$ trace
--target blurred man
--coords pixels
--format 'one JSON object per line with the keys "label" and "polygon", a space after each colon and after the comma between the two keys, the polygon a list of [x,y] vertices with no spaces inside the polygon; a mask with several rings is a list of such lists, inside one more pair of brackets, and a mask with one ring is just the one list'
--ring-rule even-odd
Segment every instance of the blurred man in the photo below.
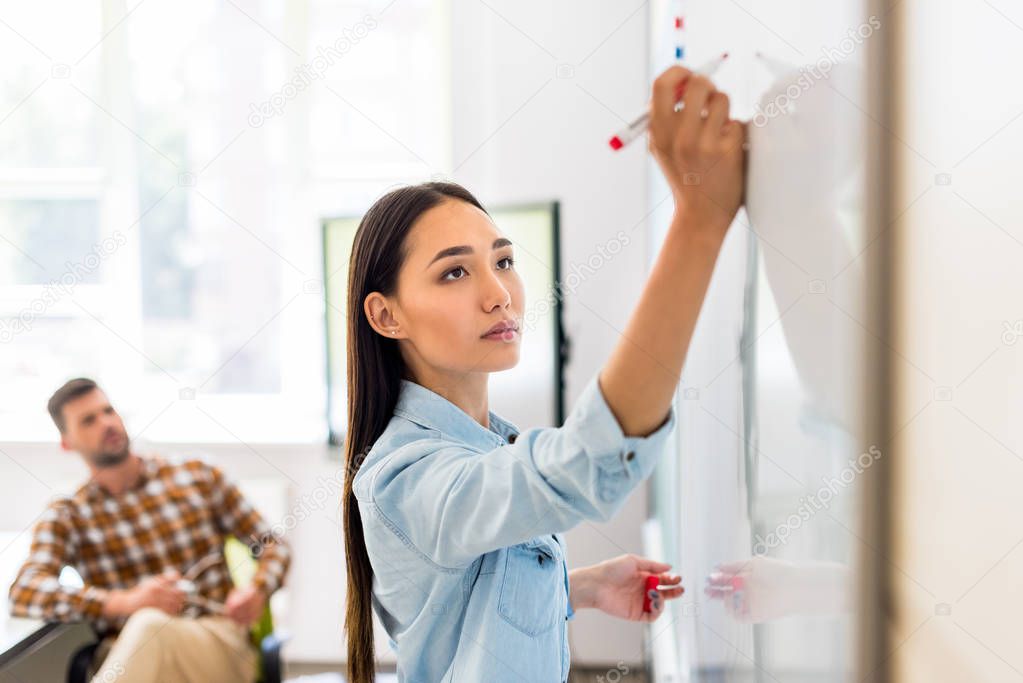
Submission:
{"label": "blurred man", "polygon": [[[108,651],[94,681],[122,680],[126,683],[168,681],[254,681],[258,655],[249,638],[249,626],[260,618],[270,594],[281,585],[289,563],[289,550],[219,469],[195,460],[177,464],[133,454],[122,419],[93,380],[77,378],[66,383],[51,398],[47,407],[60,432],[62,449],[79,452],[93,476],[70,497],[54,500],[35,526],[30,555],[9,591],[11,614],[56,621],[88,620],[106,637],[99,650]],[[233,587],[223,551],[226,536],[233,535],[251,548],[260,560],[252,582],[244,588]],[[62,585],[57,578],[64,566],[74,567],[85,585],[81,587]]]}

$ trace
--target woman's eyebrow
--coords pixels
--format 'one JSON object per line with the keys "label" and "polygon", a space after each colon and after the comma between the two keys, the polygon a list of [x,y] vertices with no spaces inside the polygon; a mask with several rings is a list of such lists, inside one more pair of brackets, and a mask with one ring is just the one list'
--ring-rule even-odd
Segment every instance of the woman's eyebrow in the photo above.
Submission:
{"label": "woman's eyebrow", "polygon": [[[467,245],[459,245],[446,248],[438,252],[428,265],[428,267],[438,260],[447,257],[474,253],[473,248]],[[501,237],[495,240],[492,245],[492,250],[513,244],[509,239]]]}

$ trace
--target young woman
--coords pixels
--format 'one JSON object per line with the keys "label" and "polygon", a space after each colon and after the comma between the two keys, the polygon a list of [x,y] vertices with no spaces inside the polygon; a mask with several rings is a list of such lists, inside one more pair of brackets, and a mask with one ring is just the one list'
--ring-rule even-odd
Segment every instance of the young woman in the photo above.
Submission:
{"label": "young woman", "polygon": [[[687,349],[722,240],[742,200],[744,125],[729,118],[729,100],[706,79],[674,66],[655,81],[650,104],[649,146],[672,189],[676,209],[667,236],[628,326],[603,368],[587,383],[563,427],[520,430],[488,410],[488,375],[517,365],[524,303],[523,285],[514,268],[513,245],[502,236],[478,201],[457,184],[431,183],[394,190],[377,201],[365,215],[355,236],[348,287],[348,429],[345,448],[347,468],[343,502],[348,582],[346,621],[349,681],[368,683],[374,676],[373,609],[380,618],[397,653],[399,681],[565,682],[569,670],[566,621],[580,608],[593,607],[628,620],[651,621],[663,612],[663,601],[681,596],[680,577],[666,573],[670,566],[630,555],[567,572],[562,533],[584,520],[608,520],[619,510],[629,493],[651,473],[677,420],[672,403]],[[642,612],[646,578],[652,574],[669,587],[653,593],[653,611]],[[678,93],[684,88],[684,107],[676,112]]]}

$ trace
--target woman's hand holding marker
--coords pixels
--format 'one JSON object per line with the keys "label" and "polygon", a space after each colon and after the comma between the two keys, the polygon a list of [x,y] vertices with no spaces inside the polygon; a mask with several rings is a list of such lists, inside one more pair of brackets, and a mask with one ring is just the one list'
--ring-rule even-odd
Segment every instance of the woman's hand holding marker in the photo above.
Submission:
{"label": "woman's hand holding marker", "polygon": [[[649,113],[649,149],[657,161],[671,189],[675,202],[676,223],[681,221],[690,229],[720,241],[723,237],[743,200],[744,149],[745,124],[729,117],[729,97],[717,90],[707,77],[693,73],[681,66],[673,66],[662,73],[654,82]],[[681,110],[677,110],[678,92],[683,89]]]}
{"label": "woman's hand holding marker", "polygon": [[[610,139],[609,144],[612,149],[616,151],[622,149],[640,135],[648,130],[650,115],[649,111],[644,111],[641,115],[635,118],[627,127],[620,130]],[[710,79],[728,57],[727,51],[700,67],[695,73]],[[681,101],[684,89],[685,81],[683,81],[675,93],[676,105],[676,112],[682,105]]]}

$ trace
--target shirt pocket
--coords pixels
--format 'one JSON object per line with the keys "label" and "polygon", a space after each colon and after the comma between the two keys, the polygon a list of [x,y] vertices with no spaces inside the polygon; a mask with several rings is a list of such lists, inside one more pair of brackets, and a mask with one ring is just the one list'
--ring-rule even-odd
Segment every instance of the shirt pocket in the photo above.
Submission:
{"label": "shirt pocket", "polygon": [[560,596],[564,589],[563,561],[559,544],[551,537],[537,537],[530,540],[507,548],[498,602],[498,611],[502,619],[521,632],[529,636],[536,636],[552,628],[564,618],[564,608]]}

